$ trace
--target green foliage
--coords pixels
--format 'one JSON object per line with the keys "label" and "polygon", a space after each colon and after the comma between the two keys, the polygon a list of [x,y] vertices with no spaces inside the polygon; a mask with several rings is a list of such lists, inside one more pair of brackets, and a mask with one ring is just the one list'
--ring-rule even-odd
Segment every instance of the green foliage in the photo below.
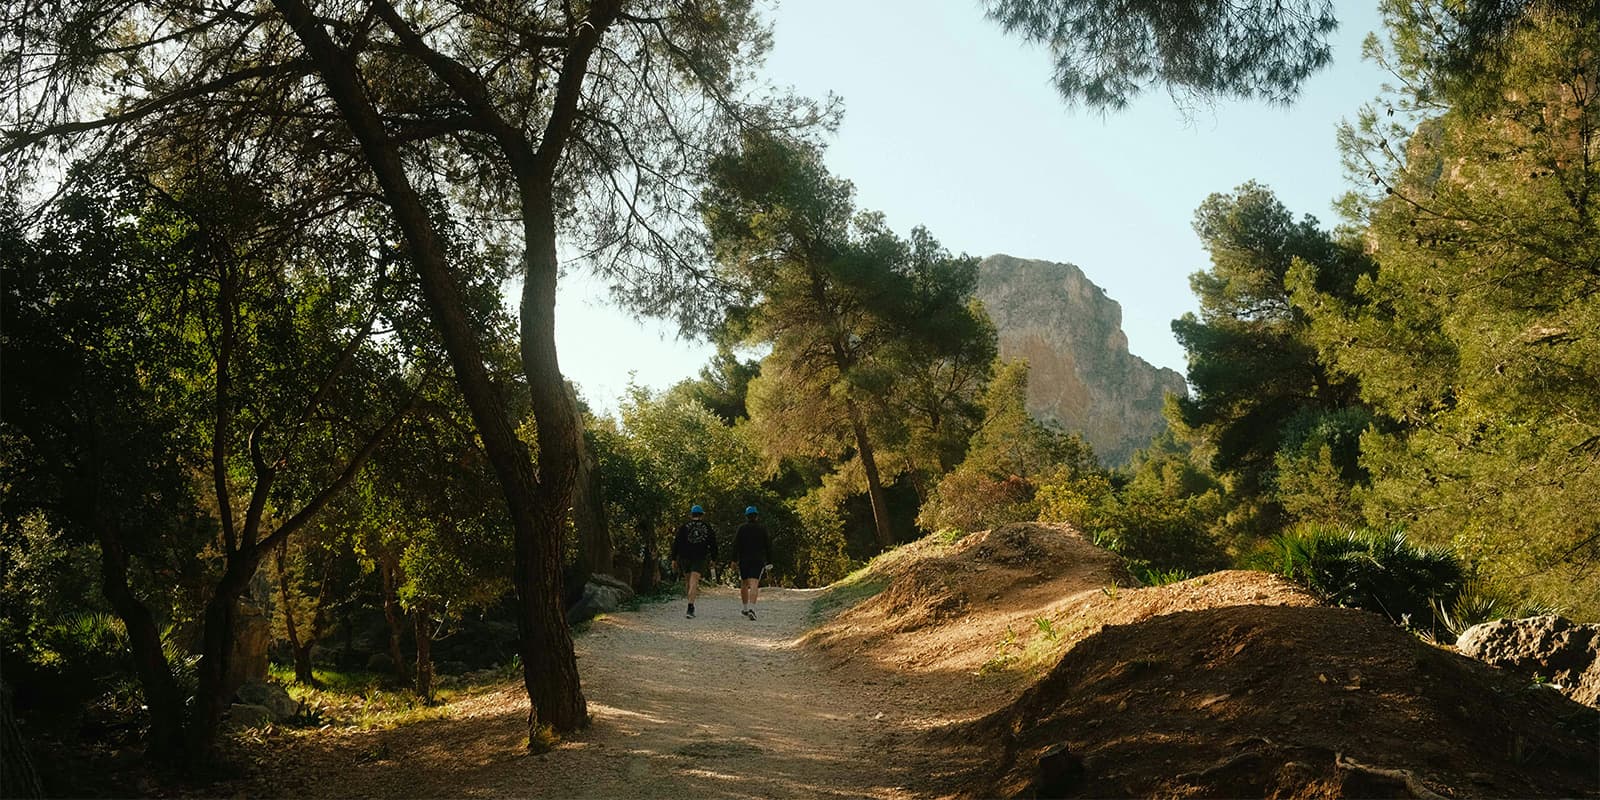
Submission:
{"label": "green foliage", "polygon": [[[1329,236],[1309,215],[1297,222],[1268,188],[1249,182],[1230,194],[1211,195],[1196,212],[1195,228],[1211,256],[1211,268],[1190,278],[1201,309],[1174,322],[1172,328],[1187,352],[1193,394],[1168,411],[1175,430],[1204,448],[1217,475],[1228,483],[1231,537],[1250,538],[1267,535],[1304,514],[1338,507],[1363,475],[1354,465],[1362,422],[1354,381],[1334,373],[1320,359],[1307,315],[1292,302],[1288,276],[1297,268],[1314,270],[1319,289],[1333,296],[1349,296],[1358,280],[1374,268],[1356,238]],[[1335,475],[1323,468],[1321,448],[1340,469]]]}
{"label": "green foliage", "polygon": [[1005,634],[996,645],[994,655],[980,666],[977,674],[981,676],[994,674],[1006,671],[1018,661],[1020,654],[1020,646],[1018,645],[1016,632],[1008,625]]}
{"label": "green foliage", "polygon": [[850,569],[850,562],[846,553],[845,524],[839,512],[839,503],[814,489],[796,501],[793,506],[803,536],[794,546],[795,574],[803,585],[822,586],[841,580]]}
{"label": "green foliage", "polygon": [[1041,616],[1034,619],[1040,634],[1053,643],[1058,639],[1058,632],[1052,620],[1047,617]]}
{"label": "green foliage", "polygon": [[447,704],[452,700],[481,692],[496,684],[500,679],[456,687],[442,687],[436,691],[433,702],[424,701],[413,692],[394,685],[394,675],[318,668],[314,671],[315,685],[296,684],[292,670],[273,666],[269,671],[269,678],[285,686],[291,698],[301,704],[301,710],[285,724],[289,727],[337,726],[365,730],[389,730],[418,722],[447,718],[451,712]]}
{"label": "green foliage", "polygon": [[1347,298],[1311,285],[1321,274],[1308,268],[1295,276],[1295,301],[1313,317],[1313,338],[1327,361],[1355,380],[1381,420],[1361,439],[1361,466],[1371,477],[1371,489],[1362,493],[1366,517],[1376,524],[1400,524],[1429,542],[1450,543],[1492,579],[1571,606],[1580,617],[1600,616],[1600,540],[1593,521],[1600,517],[1600,392],[1600,303],[1591,266],[1600,258],[1599,162],[1592,157],[1600,113],[1592,82],[1600,63],[1600,20],[1567,4],[1534,4],[1496,37],[1493,59],[1467,71],[1454,69],[1461,19],[1452,3],[1387,2],[1393,48],[1370,48],[1403,81],[1340,133],[1348,167],[1370,192],[1349,197],[1345,211],[1364,226],[1382,267]]}
{"label": "green foliage", "polygon": [[1000,364],[983,398],[984,422],[973,435],[965,460],[937,484],[920,511],[917,524],[928,531],[949,528],[971,531],[989,529],[1005,523],[1034,520],[1041,513],[1037,496],[1040,485],[1061,485],[1082,479],[1090,480],[1100,468],[1091,448],[1076,435],[1061,433],[1035,420],[1026,410],[1027,366],[1022,360]]}
{"label": "green foliage", "polygon": [[1065,100],[1101,110],[1120,109],[1148,88],[1161,87],[1192,100],[1229,96],[1287,102],[1295,98],[1303,81],[1332,60],[1332,48],[1327,39],[1338,26],[1331,1],[1312,0],[1211,3],[1198,0],[1139,0],[1133,3],[1099,0],[985,0],[988,16],[1009,32],[1032,43],[1048,45],[1054,65],[1054,83]]}
{"label": "green foliage", "polygon": [[1327,601],[1381,613],[1398,623],[1420,625],[1430,620],[1435,604],[1451,604],[1466,580],[1466,568],[1449,549],[1412,544],[1402,529],[1379,530],[1308,525],[1274,538],[1272,544],[1278,574],[1309,589]]}
{"label": "green foliage", "polygon": [[890,580],[874,571],[871,562],[832,583],[813,600],[809,612],[812,619],[816,621],[825,620],[878,594],[888,587]]}
{"label": "green foliage", "polygon": [[907,240],[889,230],[882,215],[856,210],[851,184],[827,172],[818,149],[806,143],[771,135],[746,135],[738,150],[715,158],[700,207],[721,276],[742,288],[750,303],[734,313],[731,327],[751,342],[772,347],[747,391],[751,439],[772,464],[808,462],[833,480],[825,495],[843,500],[847,478],[853,494],[867,493],[872,507],[876,547],[890,546],[893,533],[884,487],[906,472],[921,486],[955,463],[976,421],[976,396],[986,378],[995,347],[995,330],[971,297],[976,284],[976,259],[951,255],[924,229],[915,229]]}
{"label": "green foliage", "polygon": [[1541,615],[1562,613],[1559,608],[1518,596],[1482,578],[1473,578],[1465,581],[1452,600],[1434,600],[1434,615],[1446,630],[1457,637],[1473,625],[1504,618],[1516,619]]}
{"label": "green foliage", "polygon": [[1090,474],[1075,478],[1066,473],[1040,488],[1039,521],[1068,523],[1086,534],[1098,545],[1123,555],[1132,571],[1208,571],[1226,563],[1223,548],[1212,531],[1222,514],[1223,501],[1216,483],[1171,436],[1165,436],[1135,458],[1131,477]]}
{"label": "green foliage", "polygon": [[1195,576],[1186,570],[1175,569],[1171,570],[1147,569],[1139,572],[1139,577],[1142,584],[1152,587],[1167,585],[1184,581]]}

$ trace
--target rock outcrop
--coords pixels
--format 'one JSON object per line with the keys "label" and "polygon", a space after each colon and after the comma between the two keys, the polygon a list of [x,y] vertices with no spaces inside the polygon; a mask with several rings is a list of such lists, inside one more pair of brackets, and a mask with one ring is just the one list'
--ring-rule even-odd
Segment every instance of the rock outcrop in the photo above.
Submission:
{"label": "rock outcrop", "polygon": [[1166,426],[1161,411],[1165,394],[1187,395],[1185,379],[1175,370],[1155,367],[1129,352],[1127,338],[1121,328],[1121,307],[1073,265],[995,255],[981,261],[977,294],[997,327],[1001,356],[1007,359],[1024,358],[1029,364],[1028,410],[1038,419],[1083,436],[1107,465],[1124,464]]}
{"label": "rock outcrop", "polygon": [[567,619],[569,624],[575,624],[589,620],[600,614],[615,612],[635,596],[633,589],[627,584],[608,575],[596,574],[590,576],[583,588],[580,599],[567,610]]}
{"label": "rock outcrop", "polygon": [[1518,619],[1501,619],[1473,626],[1462,632],[1455,646],[1464,654],[1500,668],[1512,670],[1548,683],[1576,701],[1587,705],[1600,707],[1600,624],[1577,624],[1555,614]]}

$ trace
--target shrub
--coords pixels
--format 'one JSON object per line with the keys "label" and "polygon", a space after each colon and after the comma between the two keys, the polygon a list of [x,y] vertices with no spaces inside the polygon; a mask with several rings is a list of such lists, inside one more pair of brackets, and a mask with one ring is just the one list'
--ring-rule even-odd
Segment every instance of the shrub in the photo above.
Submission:
{"label": "shrub", "polygon": [[987,530],[1008,523],[1034,520],[1038,512],[1034,499],[1036,488],[1032,482],[1015,475],[998,480],[971,469],[959,468],[943,478],[931,494],[918,516],[917,524],[926,530],[936,531],[949,528],[967,531]]}
{"label": "shrub", "polygon": [[1279,574],[1307,588],[1328,602],[1380,612],[1399,624],[1409,624],[1433,618],[1435,606],[1453,603],[1465,582],[1466,569],[1450,549],[1413,544],[1401,528],[1382,530],[1309,525],[1275,537],[1272,546]]}

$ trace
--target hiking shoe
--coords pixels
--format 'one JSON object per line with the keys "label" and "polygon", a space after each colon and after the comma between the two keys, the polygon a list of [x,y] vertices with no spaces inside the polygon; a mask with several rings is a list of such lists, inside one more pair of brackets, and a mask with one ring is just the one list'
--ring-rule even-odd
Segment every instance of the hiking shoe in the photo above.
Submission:
{"label": "hiking shoe", "polygon": [[752,621],[756,621],[756,615],[754,609],[747,609],[742,612],[744,616],[745,616]]}
{"label": "hiking shoe", "polygon": [[686,618],[691,619],[695,618],[695,611],[694,604],[688,604],[686,614]]}

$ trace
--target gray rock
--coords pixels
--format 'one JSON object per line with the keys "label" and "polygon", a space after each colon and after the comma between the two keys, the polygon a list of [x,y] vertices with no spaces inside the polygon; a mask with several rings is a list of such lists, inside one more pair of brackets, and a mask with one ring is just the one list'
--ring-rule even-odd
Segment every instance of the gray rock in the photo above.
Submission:
{"label": "gray rock", "polygon": [[280,721],[293,716],[299,710],[299,704],[278,684],[262,682],[251,682],[243,685],[236,691],[235,698],[242,704],[265,707],[268,711],[273,721]]}
{"label": "gray rock", "polygon": [[1592,706],[1600,706],[1600,623],[1577,624],[1557,615],[1544,615],[1515,620],[1502,619],[1473,626],[1464,631],[1456,642],[1456,648],[1464,654],[1494,666],[1550,681],[1572,700]]}
{"label": "gray rock", "polygon": [[225,723],[230,727],[239,729],[263,727],[275,721],[271,710],[265,706],[242,703],[235,703],[230,706]]}
{"label": "gray rock", "polygon": [[1038,419],[1082,435],[1108,465],[1124,464],[1166,426],[1161,411],[1167,392],[1186,397],[1186,380],[1174,370],[1157,368],[1130,353],[1127,338],[1121,327],[1121,307],[1074,265],[993,255],[980,262],[976,293],[996,326],[1001,356],[1009,360],[1023,357],[1030,364],[1026,409]]}
{"label": "gray rock", "polygon": [[575,624],[589,620],[600,614],[614,612],[634,596],[633,590],[625,584],[609,576],[595,575],[585,584],[581,597],[567,612],[568,624]]}
{"label": "gray rock", "polygon": [[589,583],[611,588],[620,593],[622,597],[622,602],[626,602],[634,597],[635,593],[630,583],[619,578],[604,574],[597,573],[591,575],[588,580]]}

